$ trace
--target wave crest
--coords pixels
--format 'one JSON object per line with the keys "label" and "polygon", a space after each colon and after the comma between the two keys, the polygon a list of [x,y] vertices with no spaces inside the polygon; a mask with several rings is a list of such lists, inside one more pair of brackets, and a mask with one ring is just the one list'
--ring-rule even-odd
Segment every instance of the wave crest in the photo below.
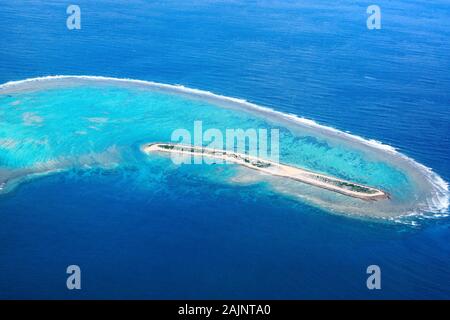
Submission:
{"label": "wave crest", "polygon": [[[299,124],[303,126],[313,128],[329,134],[338,136],[342,138],[360,143],[370,148],[380,150],[388,153],[407,162],[418,171],[426,179],[433,189],[431,196],[427,198],[425,203],[426,211],[437,214],[435,216],[446,216],[444,213],[448,212],[449,202],[449,184],[444,180],[430,168],[423,165],[411,158],[403,154],[393,147],[376,140],[363,138],[363,137],[342,131],[333,127],[322,125],[313,120],[304,118],[294,114],[281,112],[268,107],[261,106],[243,99],[221,95],[208,91],[186,87],[182,85],[177,85],[167,84],[150,81],[125,78],[119,78],[100,76],[78,75],[54,75],[7,82],[0,85],[0,93],[4,92],[19,86],[30,83],[41,82],[56,80],[65,80],[76,79],[111,82],[118,83],[135,84],[158,89],[168,90],[172,92],[186,94],[196,97],[215,101],[221,103],[229,103],[240,106],[242,109],[252,110],[264,115],[275,117]],[[423,215],[423,212],[411,212],[407,215]],[[5,186],[0,184],[0,190]]]}

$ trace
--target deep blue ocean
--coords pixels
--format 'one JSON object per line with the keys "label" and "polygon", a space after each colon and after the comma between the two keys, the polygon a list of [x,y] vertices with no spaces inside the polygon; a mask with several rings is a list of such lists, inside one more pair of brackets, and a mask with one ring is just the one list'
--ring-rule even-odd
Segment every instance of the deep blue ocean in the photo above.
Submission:
{"label": "deep blue ocean", "polygon": [[[423,219],[415,225],[388,223],[331,214],[319,207],[250,185],[234,185],[208,180],[188,168],[174,170],[157,180],[155,171],[146,173],[131,161],[114,170],[76,168],[25,182],[9,193],[0,195],[0,298],[319,298],[367,298],[450,299],[450,217]],[[142,1],[76,1],[81,9],[81,30],[67,30],[66,1],[0,1],[0,83],[50,75],[90,75],[147,80],[205,90],[226,96],[241,98],[282,112],[294,114],[366,138],[381,141],[434,171],[446,181],[450,181],[450,6],[446,0],[376,1],[382,11],[382,30],[368,30],[366,9],[373,1]],[[66,266],[78,264],[82,271],[82,289],[69,291],[66,287]],[[374,263],[382,269],[382,290],[368,290],[366,268]],[[65,113],[68,124],[76,112],[76,105]],[[124,130],[134,130],[132,121]],[[147,142],[144,136],[134,144]],[[0,156],[0,169],[6,164]]]}

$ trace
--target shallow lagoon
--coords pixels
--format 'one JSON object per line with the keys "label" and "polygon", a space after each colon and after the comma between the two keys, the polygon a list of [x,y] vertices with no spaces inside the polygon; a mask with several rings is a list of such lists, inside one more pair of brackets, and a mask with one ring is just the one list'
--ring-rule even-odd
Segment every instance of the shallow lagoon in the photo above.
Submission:
{"label": "shallow lagoon", "polygon": [[[129,164],[100,169],[73,169],[27,181],[0,197],[0,296],[20,298],[410,298],[449,298],[450,232],[449,218],[442,218],[436,213],[426,215],[437,219],[409,218],[410,225],[387,223],[332,214],[330,209],[273,189],[277,185],[231,167],[215,166],[172,166],[168,159],[143,157],[138,149],[140,142],[121,152],[116,162]],[[67,1],[51,2],[3,2],[0,12],[2,47],[0,51],[0,83],[54,74],[100,75],[150,80],[203,89],[228,96],[244,98],[280,111],[298,115],[393,146],[418,162],[430,167],[446,181],[450,181],[449,154],[449,48],[450,23],[447,1],[378,1],[383,11],[383,30],[368,32],[365,23],[367,4],[345,0],[330,4],[309,0],[295,2],[201,1],[194,6],[188,1],[139,2],[121,1],[108,2],[80,1],[83,14],[82,31],[73,32],[66,29]],[[76,263],[82,268],[82,291],[69,292],[65,286],[67,265]],[[366,267],[373,263],[382,268],[382,291],[369,291],[366,287]],[[318,137],[318,130],[314,125],[314,133],[307,136]],[[44,82],[32,85],[45,90]],[[107,159],[116,159],[110,150]]]}
{"label": "shallow lagoon", "polygon": [[448,186],[438,175],[413,160],[378,142],[366,140],[292,115],[285,114],[237,99],[215,95],[209,92],[149,82],[96,77],[61,77],[44,78],[6,84],[1,86],[0,114],[2,123],[0,131],[0,156],[2,167],[0,178],[3,183],[3,192],[8,192],[21,181],[39,175],[71,169],[87,169],[124,170],[131,166],[138,169],[153,165],[153,158],[145,159],[139,152],[139,145],[146,142],[169,141],[174,130],[181,128],[193,131],[194,121],[202,120],[204,129],[216,128],[224,132],[229,128],[276,128],[280,130],[280,162],[289,164],[383,189],[392,194],[392,199],[374,202],[368,202],[348,197],[300,183],[263,175],[240,168],[220,168],[221,172],[235,172],[231,178],[214,170],[212,175],[207,172],[199,173],[209,181],[236,184],[266,182],[271,190],[335,213],[400,221],[404,216],[445,214],[448,206]]}

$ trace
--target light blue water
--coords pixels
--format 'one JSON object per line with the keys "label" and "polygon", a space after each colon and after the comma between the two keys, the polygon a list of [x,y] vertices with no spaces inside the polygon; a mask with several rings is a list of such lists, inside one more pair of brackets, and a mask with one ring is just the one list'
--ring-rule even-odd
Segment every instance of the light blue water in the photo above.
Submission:
{"label": "light blue water", "polygon": [[[19,182],[33,174],[50,173],[61,170],[85,168],[119,168],[132,165],[140,168],[152,164],[142,163],[140,148],[143,143],[159,141],[172,141],[172,133],[180,129],[186,129],[194,135],[194,121],[202,121],[202,134],[211,128],[219,130],[225,135],[227,129],[280,129],[280,161],[286,163],[376,187],[391,193],[391,201],[366,202],[282,179],[272,179],[273,188],[335,212],[373,217],[392,218],[411,214],[438,213],[447,210],[448,196],[445,192],[445,182],[439,177],[432,175],[418,164],[381,146],[330,130],[326,133],[293,119],[281,120],[267,112],[251,110],[242,103],[227,106],[202,99],[193,94],[181,96],[176,87],[164,92],[156,86],[144,83],[139,86],[130,82],[111,79],[71,78],[39,80],[4,86],[0,103],[2,126],[1,152],[4,172],[0,178],[4,192],[11,191]],[[241,174],[235,175],[234,180],[243,180],[243,174],[255,182],[269,179],[244,170]],[[28,84],[31,88],[24,90],[23,86]],[[221,178],[214,174],[209,179]],[[219,170],[226,171],[230,169],[226,167]]]}
{"label": "light blue water", "polygon": [[[421,225],[416,227],[336,216],[330,212],[389,217],[412,211],[435,217],[436,202],[442,204],[442,194],[436,199],[436,177],[416,163],[423,163],[447,181],[449,136],[448,55],[448,8],[438,1],[431,9],[421,2],[380,3],[385,8],[383,30],[371,33],[365,27],[365,5],[343,1],[332,5],[304,2],[288,5],[279,2],[219,4],[200,2],[193,6],[174,1],[163,4],[82,3],[83,29],[71,32],[65,29],[65,3],[57,2],[47,5],[32,2],[23,5],[2,3],[0,13],[1,29],[0,72],[1,82],[51,74],[92,74],[176,83],[243,98],[285,112],[292,113],[393,145],[416,162],[374,147],[294,122],[285,121],[243,108],[222,108],[212,101],[136,85],[103,81],[71,81],[53,89],[36,82],[24,91],[9,87],[0,97],[0,175],[10,183],[29,174],[58,169],[66,171],[30,180],[0,197],[0,296],[5,297],[131,297],[321,298],[327,297],[388,298],[449,297],[449,218],[424,220],[417,217],[407,220]],[[205,127],[223,128],[280,127],[282,161],[384,188],[393,194],[392,202],[369,204],[303,186],[253,177],[236,167],[210,166],[175,167],[169,159],[144,156],[138,149],[143,142],[167,140],[174,128],[191,128],[194,120],[202,120]],[[75,293],[65,290],[65,266],[78,263],[83,269],[83,290]],[[365,288],[366,266],[379,263],[383,271],[383,290],[373,293]]]}

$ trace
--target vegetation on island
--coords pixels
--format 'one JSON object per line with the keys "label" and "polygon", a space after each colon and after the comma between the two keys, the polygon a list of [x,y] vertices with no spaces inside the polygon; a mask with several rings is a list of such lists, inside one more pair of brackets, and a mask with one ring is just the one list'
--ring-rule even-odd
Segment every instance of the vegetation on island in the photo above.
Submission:
{"label": "vegetation on island", "polygon": [[[252,165],[258,168],[267,168],[271,166],[271,163],[262,160],[258,160],[250,159],[249,155],[247,157],[231,152],[224,150],[211,150],[204,147],[198,146],[188,146],[165,144],[157,144],[160,148],[168,150],[177,150],[181,152],[200,153],[213,156],[231,157],[235,159],[243,161],[244,163]],[[315,179],[322,182],[333,185],[337,187],[355,192],[369,194],[374,194],[378,192],[376,189],[341,180],[337,179],[329,178],[325,176],[312,173],[311,172],[311,176]]]}
{"label": "vegetation on island", "polygon": [[220,156],[225,156],[232,157],[238,160],[241,160],[245,162],[255,166],[259,168],[267,168],[271,166],[270,163],[259,160],[254,161],[240,155],[233,153],[229,153],[223,150],[209,150],[202,147],[194,147],[190,146],[188,147],[176,145],[162,144],[157,145],[162,149],[171,150],[178,150],[181,152],[189,152],[191,153],[200,152],[207,155]]}
{"label": "vegetation on island", "polygon": [[316,175],[315,174],[315,178],[318,180],[346,189],[351,191],[369,194],[374,194],[378,191],[372,188],[371,188],[356,184],[344,181],[338,180],[330,179],[324,176]]}

